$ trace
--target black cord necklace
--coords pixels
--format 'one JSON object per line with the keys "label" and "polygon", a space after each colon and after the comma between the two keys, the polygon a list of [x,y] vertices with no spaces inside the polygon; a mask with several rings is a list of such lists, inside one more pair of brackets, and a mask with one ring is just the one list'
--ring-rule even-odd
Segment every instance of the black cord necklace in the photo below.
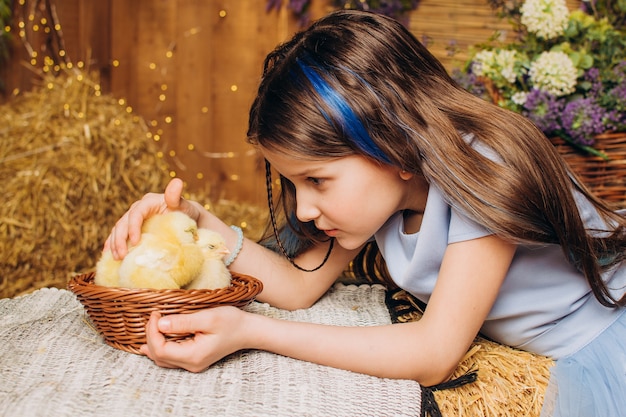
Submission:
{"label": "black cord necklace", "polygon": [[312,269],[306,269],[296,264],[293,258],[289,256],[280,239],[276,222],[273,202],[272,183],[271,165],[270,165],[269,161],[265,160],[266,179],[267,197],[271,221],[274,234],[277,244],[283,255],[295,268],[305,272],[314,272],[321,268],[328,260],[334,245],[334,238],[330,239],[329,249],[321,263],[316,267]]}

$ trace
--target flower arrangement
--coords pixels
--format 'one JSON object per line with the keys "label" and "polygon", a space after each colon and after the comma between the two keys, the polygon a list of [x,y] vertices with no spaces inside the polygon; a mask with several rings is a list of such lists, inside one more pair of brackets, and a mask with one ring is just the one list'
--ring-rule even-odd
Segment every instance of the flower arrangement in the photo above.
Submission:
{"label": "flower arrangement", "polygon": [[582,3],[581,9],[570,13],[564,0],[527,0],[520,5],[517,1],[490,1],[491,6],[501,9],[500,15],[508,17],[514,29],[515,39],[511,41],[500,40],[495,37],[475,49],[462,71],[454,71],[453,76],[469,91],[493,101],[502,107],[518,112],[528,117],[549,137],[560,137],[569,143],[593,154],[607,157],[593,147],[596,135],[606,132],[626,131],[626,33],[623,29],[626,13],[626,3],[597,0]]}
{"label": "flower arrangement", "polygon": [[[386,15],[400,20],[409,12],[416,9],[420,0],[332,0],[331,4],[336,9],[346,9],[363,10]],[[304,25],[308,20],[308,9],[312,0],[288,0],[287,6],[299,19]],[[267,10],[276,9],[280,8],[282,4],[282,0],[267,0]]]}

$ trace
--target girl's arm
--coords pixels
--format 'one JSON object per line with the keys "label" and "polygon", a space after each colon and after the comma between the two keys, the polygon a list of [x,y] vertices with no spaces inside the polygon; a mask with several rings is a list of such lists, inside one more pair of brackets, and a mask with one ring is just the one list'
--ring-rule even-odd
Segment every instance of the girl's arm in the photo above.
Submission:
{"label": "girl's arm", "polygon": [[[290,310],[310,307],[328,290],[346,268],[351,260],[358,254],[359,250],[346,250],[339,245],[335,244],[328,260],[319,270],[312,272],[306,272],[296,269],[282,254],[278,254],[252,241],[245,239],[241,252],[229,268],[233,271],[257,277],[263,282],[263,291],[257,296],[258,301],[266,302],[275,307]],[[329,244],[325,243],[311,248],[294,260],[302,268],[311,269],[317,267],[327,254]],[[235,233],[231,230],[224,233]]]}
{"label": "girl's arm", "polygon": [[[424,385],[432,385],[447,379],[454,370],[474,339],[494,302],[516,248],[493,235],[469,241],[451,244],[446,251],[436,287],[422,318],[418,322],[369,327],[339,327],[286,321],[253,314],[234,308],[216,308],[197,313],[160,318],[156,314],[150,320],[147,333],[149,343],[141,349],[160,366],[184,368],[193,371],[201,371],[223,357],[240,349],[255,348],[320,364],[381,377],[413,379]],[[180,343],[166,342],[162,333],[176,333],[193,332],[197,336],[192,340]]]}

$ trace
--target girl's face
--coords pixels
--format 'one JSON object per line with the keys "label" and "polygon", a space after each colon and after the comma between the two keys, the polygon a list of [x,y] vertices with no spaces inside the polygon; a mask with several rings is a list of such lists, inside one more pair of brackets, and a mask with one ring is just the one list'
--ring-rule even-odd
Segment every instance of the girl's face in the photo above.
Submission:
{"label": "girl's face", "polygon": [[298,158],[282,153],[263,148],[262,153],[275,169],[292,182],[296,189],[297,217],[302,222],[314,221],[316,227],[331,237],[335,237],[338,244],[347,249],[356,249],[368,241],[374,234],[394,213],[404,209],[423,211],[427,189],[424,181],[415,181],[413,175],[402,171],[398,168],[380,164],[365,157],[358,155],[320,160]]}

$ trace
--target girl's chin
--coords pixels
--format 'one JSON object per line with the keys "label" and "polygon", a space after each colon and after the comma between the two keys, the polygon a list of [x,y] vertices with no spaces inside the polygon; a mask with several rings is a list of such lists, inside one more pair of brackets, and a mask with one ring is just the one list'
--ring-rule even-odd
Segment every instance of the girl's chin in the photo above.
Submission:
{"label": "girl's chin", "polygon": [[344,249],[349,250],[353,250],[361,248],[367,241],[368,240],[364,241],[353,239],[355,238],[336,237],[335,239],[335,243],[342,247]]}

